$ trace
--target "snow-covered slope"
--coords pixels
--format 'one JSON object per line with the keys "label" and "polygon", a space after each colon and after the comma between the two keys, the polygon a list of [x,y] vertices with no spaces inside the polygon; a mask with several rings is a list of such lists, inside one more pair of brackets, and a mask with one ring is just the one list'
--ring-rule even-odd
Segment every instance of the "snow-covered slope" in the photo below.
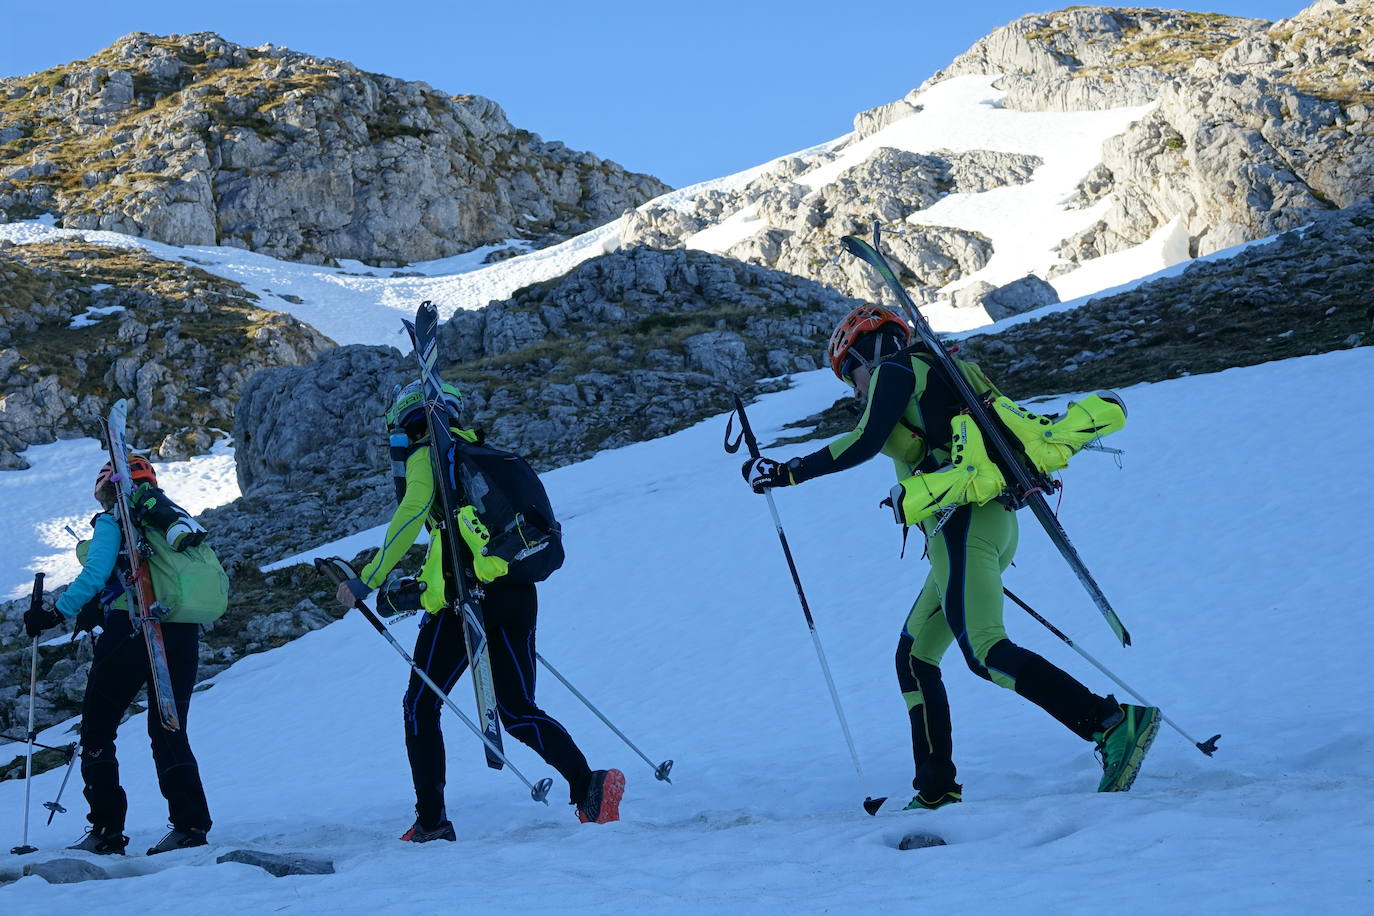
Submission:
{"label": "snow-covered slope", "polygon": [[[999,286],[1034,272],[1044,275],[1058,257],[1053,250],[1058,243],[1103,218],[1108,200],[1078,210],[1064,207],[1082,179],[1100,162],[1103,143],[1146,114],[1151,106],[1076,112],[1028,112],[1004,108],[999,104],[1004,92],[992,86],[998,77],[973,75],[954,78],[929,87],[914,100],[923,108],[860,140],[849,134],[819,148],[838,153],[792,178],[814,193],[884,147],[916,153],[986,150],[1038,156],[1043,160],[1030,181],[978,193],[953,193],[908,217],[909,224],[955,228],[977,232],[991,240],[994,254],[985,267],[950,284],[952,289],[982,280]],[[1173,223],[1141,245],[1051,280],[1062,299],[1077,297],[1166,268],[1188,257],[1187,236]],[[689,245],[720,253],[746,238],[770,228],[750,206],[729,215],[720,223],[688,239]],[[940,331],[966,330],[989,322],[982,308],[954,309],[942,300],[926,308],[933,325]]]}
{"label": "snow-covered slope", "polygon": [[[1361,580],[1374,530],[1374,498],[1359,484],[1374,446],[1374,425],[1312,407],[1332,391],[1360,390],[1374,371],[1374,349],[1363,348],[1128,389],[1131,424],[1113,443],[1129,450],[1123,470],[1101,455],[1081,455],[1067,474],[1061,517],[1134,634],[1136,646],[1120,650],[1063,563],[1027,517],[1010,586],[1199,738],[1222,732],[1220,753],[1208,760],[1172,731],[1162,732],[1135,788],[1127,795],[1097,795],[1090,749],[1022,699],[971,676],[956,656],[946,662],[966,804],[932,813],[867,817],[764,502],[743,488],[735,458],[720,452],[723,418],[550,473],[545,479],[567,527],[569,562],[541,591],[540,649],[654,758],[675,758],[674,785],[664,785],[551,678],[539,688],[544,707],[567,723],[596,766],[622,766],[630,778],[621,824],[579,827],[563,805],[535,806],[511,775],[486,770],[477,744],[449,719],[449,803],[460,841],[412,848],[394,840],[409,823],[410,789],[398,716],[405,666],[356,615],[232,667],[197,695],[190,725],[216,821],[211,848],[100,864],[143,879],[53,887],[31,877],[0,889],[4,912],[426,912],[518,910],[794,912],[899,910],[1061,912],[1361,912],[1369,903],[1368,851],[1374,844],[1374,733],[1367,721],[1367,652],[1374,635]],[[778,502],[870,780],[899,807],[910,776],[909,734],[891,665],[895,637],[927,567],[914,550],[898,560],[898,533],[877,503],[892,482],[881,461],[778,494]],[[131,803],[128,831],[140,849],[160,837],[164,815],[138,717],[124,725],[120,760]],[[750,414],[763,437],[833,399],[838,385],[821,371],[758,403]],[[237,846],[333,856],[335,876],[276,879],[246,865],[213,865],[215,856]],[[68,787],[70,812],[44,828],[39,803],[56,793],[60,772],[35,779],[34,860],[55,857],[80,834],[80,793]],[[1109,685],[1068,649],[1013,607],[1006,618],[1012,635],[1105,692]],[[0,783],[3,832],[17,844],[23,785]],[[908,830],[938,831],[950,846],[903,852],[892,847]],[[1315,489],[1301,442],[1321,442],[1325,486]],[[548,774],[533,753],[511,741],[513,760],[533,778]],[[402,641],[413,639],[414,620],[396,626]]]}

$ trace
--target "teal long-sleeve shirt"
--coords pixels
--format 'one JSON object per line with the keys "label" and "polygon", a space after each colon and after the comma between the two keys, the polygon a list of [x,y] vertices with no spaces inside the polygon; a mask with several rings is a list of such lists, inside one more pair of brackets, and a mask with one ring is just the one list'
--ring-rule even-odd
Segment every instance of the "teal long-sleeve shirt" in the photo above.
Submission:
{"label": "teal long-sleeve shirt", "polygon": [[114,571],[122,543],[122,534],[117,520],[109,513],[104,513],[96,517],[94,529],[84,561],[82,571],[68,589],[56,602],[57,609],[67,618],[73,618],[88,601],[100,593]]}

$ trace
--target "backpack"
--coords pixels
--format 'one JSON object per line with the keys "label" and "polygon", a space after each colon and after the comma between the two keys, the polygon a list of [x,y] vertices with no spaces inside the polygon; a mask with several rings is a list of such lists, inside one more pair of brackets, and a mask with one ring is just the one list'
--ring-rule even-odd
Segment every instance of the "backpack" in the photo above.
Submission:
{"label": "backpack", "polygon": [[165,622],[206,624],[217,620],[227,611],[229,580],[219,560],[209,545],[203,542],[180,551],[173,549],[164,537],[157,536],[151,531],[145,531],[145,542],[151,547],[151,554],[147,559],[157,601],[173,610],[164,618]]}
{"label": "backpack", "polygon": [[[169,608],[170,612],[163,618],[166,622],[208,624],[217,620],[227,611],[229,580],[213,550],[203,542],[180,551],[175,550],[158,531],[140,527],[151,553],[146,559],[151,577],[156,602]],[[120,583],[113,595],[101,599],[124,611],[129,609],[130,593],[122,587],[122,581],[117,578]],[[77,544],[76,555],[84,565],[90,545],[89,539]]]}
{"label": "backpack", "polygon": [[561,525],[557,522],[543,484],[534,469],[520,455],[454,437],[454,448],[443,463],[450,486],[462,502],[473,507],[492,537],[485,551],[506,561],[510,569],[501,581],[518,583],[540,583],[562,566],[565,559]]}

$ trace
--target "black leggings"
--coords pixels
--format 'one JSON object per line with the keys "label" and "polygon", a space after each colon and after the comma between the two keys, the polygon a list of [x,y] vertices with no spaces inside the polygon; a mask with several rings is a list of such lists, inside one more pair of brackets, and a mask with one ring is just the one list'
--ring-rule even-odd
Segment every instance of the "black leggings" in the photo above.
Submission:
{"label": "black leggings", "polygon": [[122,715],[141,689],[147,687],[147,727],[161,792],[168,802],[169,820],[174,827],[207,830],[212,826],[196,760],[191,750],[187,732],[190,700],[198,668],[199,624],[165,622],[161,626],[181,729],[172,733],[163,728],[150,681],[150,663],[142,634],[135,634],[127,614],[116,609],[107,616],[104,633],[97,639],[83,702],[81,729],[81,772],[90,809],[88,819],[94,826],[123,832],[127,810],[127,795],[120,784],[115,739]]}
{"label": "black leggings", "polygon": [[[569,784],[570,802],[575,803],[585,795],[591,772],[586,759],[564,727],[535,704],[535,633],[537,614],[536,586],[492,584],[486,587],[482,606],[499,717],[506,732],[534,750],[544,761],[555,768]],[[413,671],[403,701],[406,744],[416,793],[416,811],[422,825],[432,827],[444,820],[445,754],[439,715],[442,701]],[[450,696],[469,663],[459,615],[447,609],[424,619],[415,644],[414,660]]]}

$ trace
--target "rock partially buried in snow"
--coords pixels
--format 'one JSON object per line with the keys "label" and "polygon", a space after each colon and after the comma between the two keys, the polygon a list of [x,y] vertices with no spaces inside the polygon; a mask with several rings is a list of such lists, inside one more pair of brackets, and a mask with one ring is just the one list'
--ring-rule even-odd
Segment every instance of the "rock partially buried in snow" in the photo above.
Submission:
{"label": "rock partially buried in snow", "polygon": [[953,292],[951,299],[952,305],[957,308],[983,307],[991,319],[995,321],[1058,302],[1059,298],[1053,286],[1034,275],[1028,275],[997,288],[983,281],[977,281]]}
{"label": "rock partially buried in snow", "polygon": [[277,877],[284,877],[288,875],[314,875],[333,874],[335,870],[331,859],[295,853],[277,854],[241,849],[221,855],[216,859],[216,863],[234,862],[257,866]]}
{"label": "rock partially buried in snow", "polygon": [[110,877],[104,870],[92,863],[80,859],[70,858],[59,858],[24,866],[24,876],[35,875],[44,879],[50,884],[70,884],[93,880],[105,879]]}
{"label": "rock partially buried in snow", "polygon": [[947,845],[946,841],[938,835],[919,833],[904,836],[898,845],[898,849],[905,850]]}

